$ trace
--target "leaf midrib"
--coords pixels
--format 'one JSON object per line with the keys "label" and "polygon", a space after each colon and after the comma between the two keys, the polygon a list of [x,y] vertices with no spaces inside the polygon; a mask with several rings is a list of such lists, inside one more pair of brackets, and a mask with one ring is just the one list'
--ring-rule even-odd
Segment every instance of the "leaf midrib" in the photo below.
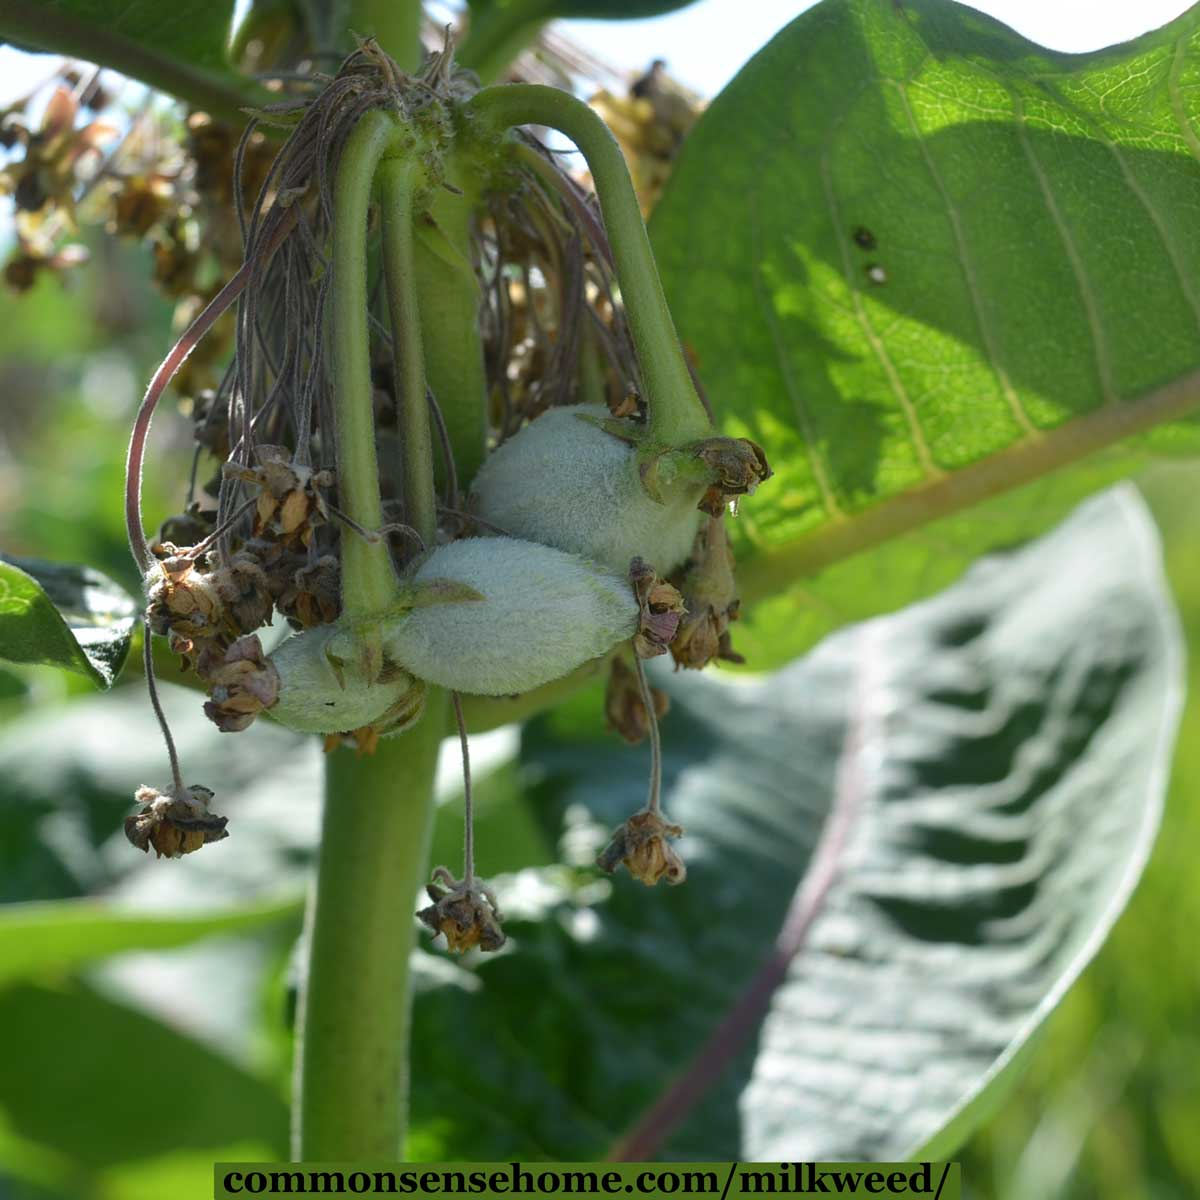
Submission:
{"label": "leaf midrib", "polygon": [[854,649],[855,679],[838,757],[831,802],[821,832],[785,912],[773,946],[746,986],[740,990],[681,1073],[672,1078],[606,1156],[615,1161],[650,1161],[737,1056],[750,1035],[768,1013],[775,993],[787,978],[794,960],[807,947],[811,928],[825,909],[829,896],[847,870],[847,848],[866,801],[869,785],[862,761],[863,748],[878,739],[876,704],[884,658],[880,625],[867,624],[858,631]]}

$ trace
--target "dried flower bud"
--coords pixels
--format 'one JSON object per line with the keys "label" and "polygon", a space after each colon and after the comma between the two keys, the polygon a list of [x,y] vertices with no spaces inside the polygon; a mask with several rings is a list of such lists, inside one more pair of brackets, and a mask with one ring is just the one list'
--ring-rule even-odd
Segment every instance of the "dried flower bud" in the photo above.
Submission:
{"label": "dried flower bud", "polygon": [[212,637],[221,633],[226,627],[224,608],[211,575],[197,568],[195,561],[182,555],[172,543],[163,543],[155,549],[165,556],[152,570],[148,582],[149,604],[147,614],[152,630],[161,634],[171,632],[190,640]]}
{"label": "dried flower bud", "polygon": [[305,629],[334,622],[340,613],[340,568],[337,558],[327,554],[315,562],[299,568],[293,572],[290,583],[277,597],[276,604],[281,613]]}
{"label": "dried flower bud", "polygon": [[177,514],[164,520],[158,531],[158,545],[151,548],[157,555],[161,545],[168,543],[179,545],[192,545],[201,541],[212,532],[214,512],[201,510],[198,505],[193,503],[184,513]]}
{"label": "dried flower bud", "polygon": [[730,498],[752,493],[759,484],[769,478],[772,473],[762,447],[750,440],[724,437],[714,437],[692,444],[688,449],[704,463],[710,474],[711,483],[698,505],[700,510],[712,516],[721,516]]}
{"label": "dried flower bud", "polygon": [[50,198],[53,184],[49,172],[40,169],[39,164],[35,161],[27,164],[18,176],[12,193],[14,205],[18,212],[38,212]]}
{"label": "dried flower bud", "polygon": [[[649,731],[649,718],[636,676],[621,656],[613,657],[605,697],[605,714],[608,726],[630,744],[637,744],[644,740]],[[656,718],[665,716],[669,709],[669,696],[658,688],[650,688]]]}
{"label": "dried flower bud", "polygon": [[702,668],[715,658],[738,662],[745,661],[731,649],[728,624],[737,618],[739,603],[733,569],[734,562],[723,521],[714,517],[708,520],[698,533],[691,557],[679,575],[679,584],[687,611],[670,646],[672,657],[678,666],[695,669]]}
{"label": "dried flower bud", "polygon": [[477,883],[471,884],[454,880],[446,868],[440,867],[434,870],[434,879],[444,881],[448,886],[444,887],[435,882],[428,883],[426,891],[433,904],[416,915],[435,935],[443,933],[450,951],[461,953],[476,947],[484,951],[496,951],[505,944],[506,939],[500,925],[502,917],[491,890]]}
{"label": "dried flower bud", "polygon": [[629,442],[609,431],[615,424],[606,405],[582,405],[551,408],[500,446],[488,457],[472,485],[472,509],[487,522],[517,537],[581,555],[623,573],[634,556],[643,557],[665,572],[685,561],[700,522],[696,509],[707,483],[679,477],[661,488],[662,503],[651,498],[644,485],[634,441],[644,436],[644,426],[628,421]]}
{"label": "dried flower bud", "polygon": [[177,858],[200,849],[203,845],[221,840],[228,836],[226,829],[227,819],[209,813],[208,806],[213,796],[213,791],[199,785],[193,785],[178,793],[172,790],[163,792],[148,786],[139,787],[135,795],[135,802],[142,806],[139,812],[126,818],[124,825],[125,834],[131,844],[146,853],[153,846],[157,857]]}
{"label": "dried flower bud", "polygon": [[17,251],[7,262],[4,269],[4,281],[13,292],[24,293],[33,287],[41,270],[50,265],[46,259],[33,254]]}
{"label": "dried flower bud", "polygon": [[234,556],[228,565],[213,572],[212,582],[229,618],[237,630],[249,634],[270,621],[274,604],[267,575],[261,566],[250,553],[243,550]]}
{"label": "dried flower bud", "polygon": [[249,726],[260,712],[273,706],[278,699],[281,682],[277,669],[265,656],[259,639],[255,634],[240,638],[227,648],[219,665],[204,673],[210,685],[210,699],[204,706],[205,714],[224,732],[238,732]]}
{"label": "dried flower bud", "polygon": [[[393,657],[419,678],[461,692],[490,695],[518,694],[560,677],[637,633],[638,605],[629,582],[581,558],[546,546],[507,538],[478,538],[459,541],[433,551],[422,563],[412,581],[417,588],[446,587],[449,600],[422,604],[384,627],[384,644]],[[465,592],[475,599],[453,598]]]}
{"label": "dried flower bud", "polygon": [[167,179],[141,175],[125,179],[120,189],[113,196],[113,205],[109,228],[110,233],[141,239],[145,237],[166,212],[171,195],[171,184]]}
{"label": "dried flower bud", "polygon": [[686,866],[668,839],[680,837],[684,831],[681,826],[667,822],[660,813],[645,809],[635,814],[615,830],[608,845],[595,860],[601,869],[610,874],[622,863],[632,876],[647,886],[653,886],[664,877],[672,885],[681,884],[686,878]]}
{"label": "dried flower bud", "polygon": [[260,465],[252,469],[226,463],[223,469],[225,475],[255,484],[261,489],[256,506],[255,535],[274,534],[286,541],[297,540],[306,546],[311,541],[313,525],[328,519],[328,511],[321,490],[332,486],[333,476],[329,471],[314,471],[311,467],[295,461],[286,447],[259,445],[254,449]]}
{"label": "dried flower bud", "polygon": [[250,556],[265,572],[269,593],[277,603],[295,584],[297,572],[309,562],[306,551],[299,548],[289,548],[276,538],[251,537],[244,543],[242,552]]}
{"label": "dried flower bud", "polygon": [[640,422],[645,421],[646,411],[646,403],[636,392],[624,392],[618,397],[609,397],[608,408],[612,417],[620,419],[634,419]]}
{"label": "dried flower bud", "polygon": [[630,577],[640,608],[638,631],[634,639],[634,650],[642,659],[664,654],[675,637],[685,611],[680,593],[670,584],[660,579],[655,571],[641,559],[635,558],[630,565]]}

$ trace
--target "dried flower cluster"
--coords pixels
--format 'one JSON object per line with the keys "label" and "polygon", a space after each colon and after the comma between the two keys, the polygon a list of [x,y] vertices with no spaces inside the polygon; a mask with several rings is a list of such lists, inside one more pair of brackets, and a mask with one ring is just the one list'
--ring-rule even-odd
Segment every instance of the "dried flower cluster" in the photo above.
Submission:
{"label": "dried flower cluster", "polygon": [[[199,111],[186,114],[182,144],[174,130],[177,119],[171,108],[150,97],[133,113],[122,112],[99,71],[65,67],[54,82],[37,87],[0,113],[0,143],[13,157],[0,174],[0,190],[12,195],[16,212],[17,243],[4,269],[5,283],[16,292],[27,291],[43,273],[60,274],[87,261],[87,250],[75,239],[82,225],[103,226],[109,234],[146,243],[153,250],[153,281],[176,305],[175,328],[185,329],[242,262],[242,243],[233,212],[250,207],[261,188],[275,153],[271,142],[257,129],[241,140],[235,130]],[[217,384],[235,332],[234,315],[230,312],[217,324],[175,376],[174,388],[197,408],[204,406],[201,393]],[[40,119],[32,118],[48,89],[49,95]]]}

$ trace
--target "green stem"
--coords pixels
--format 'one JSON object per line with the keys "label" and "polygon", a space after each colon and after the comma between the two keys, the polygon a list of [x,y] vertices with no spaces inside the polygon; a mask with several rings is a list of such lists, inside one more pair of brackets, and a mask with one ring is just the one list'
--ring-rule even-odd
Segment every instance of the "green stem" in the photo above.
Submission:
{"label": "green stem", "polygon": [[[366,113],[357,123],[342,153],[335,182],[335,214],[333,234],[332,335],[333,380],[337,423],[338,484],[342,505],[352,520],[369,532],[380,531],[383,521],[375,438],[369,342],[366,234],[373,179],[382,158],[400,131],[394,118],[379,110]],[[343,614],[352,621],[383,612],[395,601],[397,582],[386,538],[371,540],[347,531],[342,539]],[[364,664],[372,677],[383,663],[377,635],[365,639]]]}
{"label": "green stem", "polygon": [[446,178],[461,194],[441,188],[432,195],[427,214],[419,218],[415,261],[428,380],[443,413],[460,483],[465,492],[483,460],[486,449],[487,419],[487,389],[479,324],[480,286],[472,265],[471,226],[479,195],[478,183],[454,154],[446,161]]}
{"label": "green stem", "polygon": [[403,480],[406,521],[414,528],[428,548],[435,544],[437,529],[437,505],[433,469],[434,457],[426,390],[426,376],[418,297],[413,226],[415,165],[397,158],[381,165],[378,176],[382,220],[384,269],[392,331],[394,373],[403,444]]}
{"label": "green stem", "polygon": [[617,142],[602,120],[585,104],[562,90],[539,85],[515,84],[483,89],[466,106],[467,115],[493,134],[518,125],[538,125],[556,129],[572,140],[582,153],[591,172],[612,249],[618,281],[647,396],[651,438],[675,446],[711,433],[711,425],[695,390],[668,307],[628,169]]}
{"label": "green stem", "polygon": [[420,0],[350,0],[347,27],[357,35],[374,37],[384,51],[388,53],[404,71],[414,72],[420,64],[423,54],[420,36],[423,14]]}
{"label": "green stem", "polygon": [[607,386],[603,359],[596,332],[589,323],[585,323],[581,333],[580,342],[579,403],[600,405],[607,404]]}
{"label": "green stem", "polygon": [[526,46],[534,40],[547,20],[547,0],[507,0],[472,13],[466,40],[459,51],[458,58],[461,65],[475,72],[482,83],[487,84],[497,80]]}
{"label": "green stem", "polygon": [[381,741],[374,755],[360,758],[342,748],[327,759],[325,808],[317,882],[307,917],[308,968],[301,1001],[293,1129],[293,1157],[308,1161],[394,1160],[402,1155],[407,1116],[411,994],[409,967],[415,940],[414,903],[427,876],[434,807],[434,783],[439,745],[447,720],[446,693],[432,688],[422,722],[403,735]]}

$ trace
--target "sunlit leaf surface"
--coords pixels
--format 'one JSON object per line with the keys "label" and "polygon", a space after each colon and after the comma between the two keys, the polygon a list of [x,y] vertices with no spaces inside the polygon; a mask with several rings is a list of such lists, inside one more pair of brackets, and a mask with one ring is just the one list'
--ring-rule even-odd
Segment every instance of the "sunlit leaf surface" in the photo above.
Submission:
{"label": "sunlit leaf surface", "polygon": [[755,600],[801,580],[783,605],[758,612],[747,645],[757,665],[777,664],[845,621],[896,608],[951,581],[981,551],[1047,527],[1084,494],[1140,461],[1130,452],[995,500],[961,520],[954,513],[1129,435],[1142,433],[1139,447],[1193,454],[1200,446],[1200,284],[1200,10],[1123,46],[1078,56],[1045,51],[990,18],[947,0],[825,0],[782,31],[717,98],[690,135],[653,221],[654,241],[674,313],[725,429],[762,442],[777,473],[733,522],[747,595]]}

